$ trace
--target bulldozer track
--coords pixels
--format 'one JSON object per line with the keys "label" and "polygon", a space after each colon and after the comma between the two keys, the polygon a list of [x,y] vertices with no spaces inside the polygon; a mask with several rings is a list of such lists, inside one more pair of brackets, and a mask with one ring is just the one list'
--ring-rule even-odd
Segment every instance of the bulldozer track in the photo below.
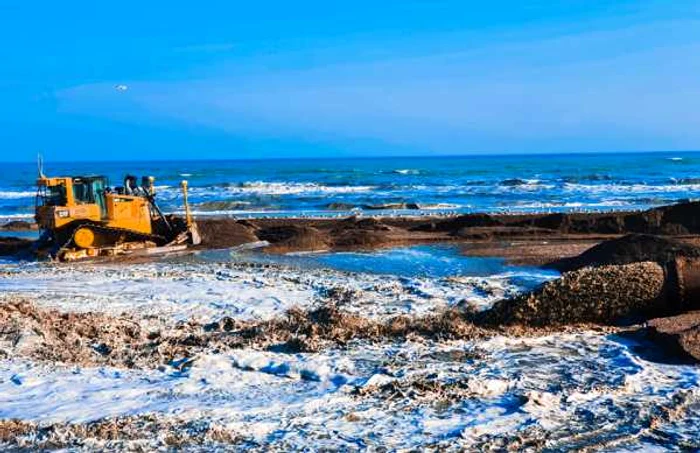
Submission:
{"label": "bulldozer track", "polygon": [[127,239],[123,242],[151,241],[159,245],[165,245],[168,241],[164,236],[153,234],[138,233],[127,229],[108,227],[89,222],[82,222],[73,226],[73,230],[69,237],[57,250],[55,256],[60,259],[63,254],[71,250],[71,246],[74,242],[74,238],[77,231],[82,227],[88,227],[99,233],[100,232],[106,233],[106,235],[122,235]]}

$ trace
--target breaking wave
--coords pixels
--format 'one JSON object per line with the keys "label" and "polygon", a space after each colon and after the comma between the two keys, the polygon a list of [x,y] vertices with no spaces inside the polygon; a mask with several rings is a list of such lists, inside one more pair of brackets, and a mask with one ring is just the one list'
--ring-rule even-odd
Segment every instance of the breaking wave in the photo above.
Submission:
{"label": "breaking wave", "polygon": [[0,214],[0,220],[6,220],[11,221],[9,220],[29,219],[34,218],[34,214],[22,213],[19,213],[15,214]]}
{"label": "breaking wave", "polygon": [[250,193],[266,195],[281,195],[311,193],[348,193],[367,192],[372,190],[376,187],[370,186],[331,186],[307,182],[274,182],[254,181],[252,182],[246,182],[226,187],[226,190],[231,193]]}
{"label": "breaking wave", "polygon": [[15,199],[32,198],[36,195],[36,191],[0,191],[0,199]]}
{"label": "breaking wave", "polygon": [[700,191],[700,180],[698,183],[692,182],[685,184],[647,184],[643,183],[621,184],[577,184],[565,183],[561,189],[568,192],[610,193],[637,193],[660,192],[698,191]]}
{"label": "breaking wave", "polygon": [[417,175],[421,173],[419,170],[415,169],[397,169],[392,172],[396,174],[407,175]]}
{"label": "breaking wave", "polygon": [[608,200],[610,201],[603,200],[599,202],[543,202],[521,203],[504,203],[504,205],[512,207],[516,209],[534,210],[554,208],[566,208],[570,209],[575,208],[582,208],[580,209],[591,208],[618,207],[631,206],[635,205],[634,200]]}

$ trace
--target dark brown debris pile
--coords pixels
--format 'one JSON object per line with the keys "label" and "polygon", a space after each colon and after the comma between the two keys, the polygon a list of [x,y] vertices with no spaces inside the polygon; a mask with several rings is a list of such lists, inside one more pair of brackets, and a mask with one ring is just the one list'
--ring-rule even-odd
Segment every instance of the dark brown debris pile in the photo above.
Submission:
{"label": "dark brown debris pile", "polygon": [[399,316],[383,321],[375,321],[345,312],[333,305],[325,305],[310,311],[291,309],[286,316],[252,326],[239,332],[240,336],[262,343],[261,345],[290,352],[310,352],[319,350],[330,345],[343,346],[353,340],[362,340],[377,341],[390,339],[427,338],[436,339],[479,338],[495,334],[475,326],[456,311],[449,311],[439,314],[422,317]]}
{"label": "dark brown debris pile", "polygon": [[672,239],[658,236],[639,234],[632,234],[619,238],[605,241],[574,257],[562,259],[551,263],[546,266],[564,272],[581,269],[585,267],[595,266],[627,264],[647,261],[654,262],[664,265],[671,262],[677,257],[684,257],[695,258],[700,257],[700,248]]}
{"label": "dark brown debris pile", "polygon": [[700,234],[700,202],[687,202],[636,212],[579,213],[528,214],[510,215],[470,214],[443,220],[434,220],[412,227],[417,231],[442,231],[454,234],[461,230],[478,227],[486,228],[507,226],[525,231],[534,229],[543,233],[576,234],[618,235],[632,233],[670,235]]}
{"label": "dark brown debris pile", "polygon": [[[0,356],[21,355],[43,361],[67,363],[88,366],[106,365],[125,368],[155,368],[163,365],[177,363],[188,364],[188,359],[205,350],[224,350],[243,347],[245,340],[236,335],[223,335],[219,332],[208,332],[198,323],[179,323],[173,326],[162,324],[146,329],[134,318],[124,316],[118,317],[95,313],[62,313],[55,310],[41,309],[25,300],[0,303]],[[242,324],[226,319],[221,321],[222,331],[241,329]]]}
{"label": "dark brown debris pile", "polygon": [[0,356],[15,353],[32,357],[40,360],[86,364],[117,364],[133,366],[135,349],[147,335],[136,322],[128,318],[117,318],[91,313],[62,313],[52,310],[43,310],[24,300],[0,304]]}
{"label": "dark brown debris pile", "polygon": [[460,216],[445,220],[429,222],[418,225],[411,229],[415,231],[440,231],[453,233],[465,228],[486,227],[504,226],[504,222],[488,214],[473,213]]}
{"label": "dark brown debris pile", "polygon": [[376,219],[351,217],[344,220],[320,221],[315,224],[310,221],[289,220],[251,221],[227,219],[204,219],[197,221],[203,241],[202,248],[221,248],[235,246],[251,242],[266,241],[271,244],[266,250],[275,253],[283,253],[293,251],[309,251],[314,250],[360,248],[373,248],[395,241],[391,234],[394,228]]}
{"label": "dark brown debris pile", "polygon": [[63,313],[53,310],[40,309],[25,300],[0,304],[0,355],[21,354],[38,360],[86,365],[108,365],[120,367],[155,367],[178,360],[190,358],[203,351],[223,351],[245,347],[263,348],[277,348],[290,352],[313,351],[329,345],[343,345],[354,339],[378,340],[388,338],[405,338],[411,335],[434,338],[470,338],[484,336],[486,332],[452,313],[420,318],[398,317],[386,322],[371,321],[342,311],[334,306],[325,306],[309,311],[291,309],[287,315],[269,321],[255,322],[241,322],[226,317],[209,324],[183,323],[146,332],[135,319],[91,313]]}
{"label": "dark brown debris pile", "polygon": [[686,355],[696,361],[700,361],[700,311],[695,311],[672,317],[654,319],[650,320],[647,324],[646,332],[649,338],[658,344],[663,346],[673,355]]}
{"label": "dark brown debris pile", "polygon": [[29,240],[20,238],[12,237],[0,237],[0,256],[8,256],[15,255],[26,252],[29,252],[32,246],[33,242]]}
{"label": "dark brown debris pile", "polygon": [[167,419],[151,415],[108,418],[86,423],[57,423],[45,426],[30,422],[8,419],[0,420],[0,449],[24,451],[87,448],[91,450],[110,451],[150,451],[154,449],[173,450],[195,445],[200,449],[207,447],[214,450],[225,446],[254,447],[255,444],[233,433],[224,426],[202,419],[188,421]]}
{"label": "dark brown debris pile", "polygon": [[[631,335],[643,337],[662,347],[673,357],[688,356],[700,361],[700,317],[697,313],[675,316],[683,312],[700,309],[700,248],[664,237],[637,234],[605,241],[574,257],[557,261],[549,265],[565,272],[561,278],[545,284],[531,293],[498,302],[487,312],[467,314],[477,325],[486,326],[520,325],[553,327],[579,323],[590,323],[604,325],[639,324],[651,318],[673,316],[649,321],[649,328]],[[688,318],[697,321],[697,325],[688,326]]]}
{"label": "dark brown debris pile", "polygon": [[257,231],[257,239],[264,241],[268,241],[273,245],[269,248],[276,252],[299,251],[324,250],[329,247],[329,237],[316,228],[310,226],[296,225],[287,225],[264,228]]}
{"label": "dark brown debris pile", "polygon": [[245,243],[255,242],[259,240],[255,233],[257,228],[256,225],[246,221],[238,221],[223,218],[221,219],[208,219],[197,222],[198,229],[202,239],[202,243],[206,245],[206,248],[216,249],[233,247]]}
{"label": "dark brown debris pile", "polygon": [[515,224],[521,226],[529,226],[555,230],[561,233],[570,234],[622,234],[631,233],[672,235],[695,234],[700,233],[700,220],[697,214],[700,210],[700,202],[687,202],[647,210],[640,212],[584,213],[559,213],[540,216],[526,216]]}
{"label": "dark brown debris pile", "polygon": [[0,225],[0,230],[9,231],[34,231],[38,229],[37,224],[24,221],[15,220],[17,221],[10,221]]}
{"label": "dark brown debris pile", "polygon": [[[129,368],[155,368],[165,365],[190,364],[197,354],[209,352],[223,352],[247,347],[293,353],[315,351],[328,347],[343,347],[353,340],[380,341],[401,341],[409,339],[431,339],[435,340],[484,338],[500,334],[515,336],[540,335],[554,331],[547,326],[534,328],[520,325],[480,327],[471,322],[460,312],[453,310],[421,317],[399,316],[383,320],[371,320],[342,310],[333,304],[322,305],[312,310],[291,309],[286,315],[267,321],[238,321],[225,317],[215,322],[203,325],[191,322],[169,326],[164,324],[146,329],[135,318],[89,313],[61,313],[54,310],[40,309],[26,301],[0,303],[0,356],[20,355],[43,361],[60,362],[86,366],[105,365]],[[571,325],[570,330],[590,329],[591,325]]]}
{"label": "dark brown debris pile", "polygon": [[379,220],[370,218],[362,219],[351,217],[340,222],[330,231],[329,236],[333,246],[340,249],[351,248],[371,248],[380,247],[391,242],[391,234],[394,228]]}
{"label": "dark brown debris pile", "polygon": [[595,268],[586,268],[565,274],[559,279],[549,282],[533,292],[512,299],[497,302],[491,310],[473,316],[480,324],[497,325],[556,326],[578,323],[592,323],[606,325],[613,325],[626,319],[643,316],[668,314],[669,308],[666,296],[664,268],[657,263],[644,262],[618,266],[606,266]]}
{"label": "dark brown debris pile", "polygon": [[[339,249],[380,247],[388,244],[435,240],[464,239],[475,241],[508,238],[557,237],[571,237],[632,234],[651,235],[676,235],[700,234],[700,203],[684,203],[637,212],[534,214],[510,215],[469,214],[445,219],[365,219],[353,217],[341,220],[283,219],[260,219],[253,224],[232,219],[199,219],[200,229],[203,233],[203,247],[233,246],[248,241],[266,240],[273,244],[272,251],[321,249],[329,247]],[[561,269],[572,270],[575,263],[561,263]],[[641,247],[637,252],[653,255],[654,250]],[[628,252],[634,253],[634,240],[628,240]],[[600,264],[627,264],[631,260],[624,262],[605,262]],[[640,239],[638,243],[653,246],[645,239]],[[647,257],[641,260],[656,261]]]}

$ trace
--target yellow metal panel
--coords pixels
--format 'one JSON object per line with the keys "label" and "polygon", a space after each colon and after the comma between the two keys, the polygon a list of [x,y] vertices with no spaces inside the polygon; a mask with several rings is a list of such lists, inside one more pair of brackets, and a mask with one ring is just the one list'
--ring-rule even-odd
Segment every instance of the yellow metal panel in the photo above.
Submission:
{"label": "yellow metal panel", "polygon": [[39,226],[46,229],[58,228],[77,220],[89,220],[97,222],[100,221],[100,207],[96,204],[85,204],[71,207],[53,206],[42,206],[37,209],[36,214],[36,219]]}
{"label": "yellow metal panel", "polygon": [[50,187],[63,185],[65,186],[66,196],[66,206],[70,207],[75,205],[75,201],[73,191],[73,187],[72,178],[60,177],[56,178],[39,178],[37,181],[37,185],[40,186]]}
{"label": "yellow metal panel", "polygon": [[108,194],[105,196],[107,207],[107,226],[117,228],[121,228],[147,234],[151,234],[152,230],[149,206],[148,201],[141,197],[112,194]]}

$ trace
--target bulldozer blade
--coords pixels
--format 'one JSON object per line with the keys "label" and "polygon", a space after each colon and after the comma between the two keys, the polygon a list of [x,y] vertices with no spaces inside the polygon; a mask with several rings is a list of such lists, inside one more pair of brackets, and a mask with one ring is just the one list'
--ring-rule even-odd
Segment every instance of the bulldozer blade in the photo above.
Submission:
{"label": "bulldozer blade", "polygon": [[200,234],[198,230],[197,224],[193,222],[190,226],[189,228],[190,244],[193,245],[199,245],[201,242],[201,238]]}

